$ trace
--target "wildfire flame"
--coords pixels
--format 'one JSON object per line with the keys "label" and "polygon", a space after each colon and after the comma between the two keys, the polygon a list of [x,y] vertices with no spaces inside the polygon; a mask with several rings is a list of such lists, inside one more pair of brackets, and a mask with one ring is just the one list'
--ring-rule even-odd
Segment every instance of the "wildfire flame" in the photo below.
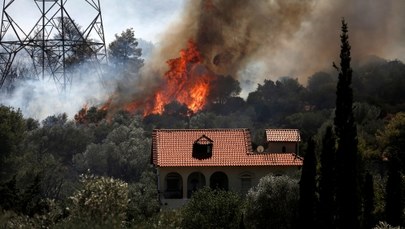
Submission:
{"label": "wildfire flame", "polygon": [[[203,108],[207,102],[207,97],[209,93],[210,85],[215,76],[215,74],[208,70],[203,64],[203,58],[199,52],[195,43],[191,40],[187,43],[187,48],[180,50],[178,58],[171,59],[167,61],[169,68],[169,70],[164,74],[162,84],[141,100],[136,99],[124,105],[123,109],[131,112],[135,112],[143,109],[143,115],[146,116],[152,114],[163,114],[165,105],[175,101],[186,106],[190,110],[195,113]],[[112,106],[112,99],[111,99],[98,109],[107,110]]]}

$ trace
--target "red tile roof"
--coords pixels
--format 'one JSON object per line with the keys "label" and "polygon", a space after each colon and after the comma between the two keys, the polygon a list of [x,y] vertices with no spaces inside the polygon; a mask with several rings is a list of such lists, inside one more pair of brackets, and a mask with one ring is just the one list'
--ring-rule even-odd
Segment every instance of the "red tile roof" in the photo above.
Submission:
{"label": "red tile roof", "polygon": [[274,142],[297,142],[301,141],[300,134],[298,129],[266,129],[266,133],[267,141]]}
{"label": "red tile roof", "polygon": [[[160,167],[183,166],[302,166],[302,159],[291,153],[253,153],[251,144],[250,131],[247,129],[157,129],[153,131],[152,144],[153,164]],[[197,159],[192,156],[193,144],[202,137],[210,139],[213,145],[212,150],[212,156],[206,159]]]}

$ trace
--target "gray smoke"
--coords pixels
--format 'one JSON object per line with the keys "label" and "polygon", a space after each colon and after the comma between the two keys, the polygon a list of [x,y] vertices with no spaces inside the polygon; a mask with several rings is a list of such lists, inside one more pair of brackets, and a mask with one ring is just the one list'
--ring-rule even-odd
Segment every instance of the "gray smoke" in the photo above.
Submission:
{"label": "gray smoke", "polygon": [[401,60],[405,60],[405,15],[402,11],[405,7],[405,1],[397,0],[380,1],[374,0],[341,1],[309,0],[302,1],[292,0],[257,0],[253,1],[235,0],[201,0],[188,2],[181,18],[178,22],[172,25],[161,39],[161,47],[145,68],[144,75],[148,77],[151,69],[162,75],[167,68],[165,64],[166,60],[177,56],[180,49],[185,47],[189,39],[194,40],[204,57],[206,66],[218,74],[231,75],[239,79],[243,85],[252,89],[265,78],[276,79],[282,76],[289,76],[297,78],[304,84],[307,77],[317,71],[325,69],[331,69],[331,63],[339,60],[340,39],[339,39],[341,19],[345,18],[349,25],[349,37],[352,48],[353,62],[369,55],[375,55],[389,59],[397,58]]}
{"label": "gray smoke", "polygon": [[[22,108],[24,113],[39,119],[56,113],[65,112],[71,117],[85,104],[94,105],[104,102],[113,93],[113,109],[120,109],[121,105],[128,102],[137,101],[142,104],[161,82],[162,77],[168,69],[166,61],[179,56],[179,50],[186,48],[190,38],[194,41],[204,58],[204,65],[216,74],[231,75],[241,82],[243,96],[256,89],[258,83],[262,83],[265,78],[275,80],[283,76],[298,78],[300,82],[305,84],[306,79],[316,71],[332,69],[331,62],[339,62],[341,18],[345,18],[349,26],[349,38],[352,48],[352,62],[359,62],[369,55],[375,55],[383,58],[405,60],[405,15],[402,11],[405,7],[405,1],[399,0],[342,0],[338,1],[326,0],[195,0],[187,2],[181,16],[177,21],[170,25],[161,37],[153,53],[147,60],[139,77],[132,81],[121,85],[115,92],[111,92],[111,88],[102,88],[98,82],[75,82],[69,95],[57,101],[59,95],[51,82],[26,83],[25,87],[19,88],[16,94],[6,98],[1,98],[1,103]],[[133,25],[136,32],[141,25]],[[121,84],[112,81],[111,85]]]}

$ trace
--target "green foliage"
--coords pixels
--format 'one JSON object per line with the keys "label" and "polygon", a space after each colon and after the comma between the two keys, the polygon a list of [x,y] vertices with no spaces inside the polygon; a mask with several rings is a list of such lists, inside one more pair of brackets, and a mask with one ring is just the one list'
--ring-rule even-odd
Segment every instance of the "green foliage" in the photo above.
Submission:
{"label": "green foliage", "polygon": [[373,160],[379,159],[381,155],[378,150],[378,144],[375,133],[383,127],[383,121],[381,118],[382,113],[380,108],[366,103],[362,103],[356,102],[353,106],[353,113],[357,126],[357,130],[359,141],[359,150],[365,158]]}
{"label": "green foliage", "polygon": [[171,210],[167,209],[168,210],[163,210],[144,221],[140,222],[129,227],[129,228],[144,229],[177,229],[182,228],[182,210],[172,209]]}
{"label": "green foliage", "polygon": [[329,109],[334,108],[335,104],[336,96],[335,92],[337,80],[333,75],[323,72],[317,72],[311,76],[308,80],[307,84],[308,94],[308,99],[309,103],[317,109]]}
{"label": "green foliage", "polygon": [[64,212],[60,205],[59,205],[53,200],[46,199],[44,202],[48,207],[48,211],[45,213],[40,215],[36,214],[31,217],[22,214],[18,214],[12,211],[0,211],[0,228],[55,228],[56,225],[63,217]]}
{"label": "green foliage", "polygon": [[249,191],[247,195],[244,221],[246,228],[276,228],[281,229],[294,228],[297,220],[297,215],[299,196],[299,190],[298,181],[284,175],[282,176],[276,176],[268,175],[260,179],[261,180],[258,185]]}
{"label": "green foliage", "polygon": [[363,227],[366,228],[372,228],[372,226],[376,224],[374,215],[375,205],[374,183],[373,176],[368,172],[365,177],[364,188],[364,198],[363,196],[364,202],[363,223]]}
{"label": "green foliage", "polygon": [[0,181],[4,181],[10,179],[10,175],[9,171],[13,170],[13,160],[11,159],[12,155],[18,153],[18,147],[20,146],[20,142],[23,137],[25,129],[25,122],[22,115],[20,110],[14,110],[13,108],[0,105]]}
{"label": "green foliage", "polygon": [[221,104],[225,104],[230,97],[233,97],[238,96],[241,91],[240,84],[239,86],[239,81],[235,80],[232,76],[225,76],[219,75],[212,83],[212,84],[208,99],[212,102],[215,103]]}
{"label": "green foliage", "polygon": [[377,136],[378,141],[382,150],[388,154],[397,156],[400,160],[403,166],[405,163],[405,112],[400,112],[395,115],[392,118],[385,126],[383,130],[378,131]]}
{"label": "green foliage", "polygon": [[115,36],[115,40],[110,43],[108,47],[109,58],[110,62],[114,64],[116,68],[122,68],[129,67],[126,65],[132,65],[132,68],[139,70],[139,68],[143,66],[143,59],[139,59],[142,54],[142,50],[136,46],[138,46],[137,40],[135,37],[133,28],[129,28],[122,32],[120,35],[116,34]]}
{"label": "green foliage", "polygon": [[[69,55],[66,56],[64,61],[65,63],[65,67],[71,70],[78,65],[84,64],[91,56],[95,54],[94,47],[91,47],[90,42],[85,35],[85,31],[83,31],[80,25],[73,20],[68,17],[59,17],[56,32],[54,35],[54,39],[65,39],[67,43],[67,41],[75,41],[77,45],[71,45],[69,49]],[[46,64],[50,66],[54,65],[59,62],[57,62],[56,57],[49,55],[46,59],[47,63]],[[42,36],[42,34],[36,34],[36,36]]]}
{"label": "green foliage", "polygon": [[338,143],[336,157],[336,192],[337,214],[337,228],[352,228],[354,229],[359,227],[360,205],[358,179],[359,179],[357,137],[357,131],[353,115],[353,91],[351,86],[352,80],[352,74],[350,50],[351,49],[348,38],[348,31],[347,24],[343,18],[342,22],[340,62],[340,69],[336,67],[339,72],[339,76],[336,93],[336,105],[334,123]]}
{"label": "green foliage", "polygon": [[193,195],[182,211],[182,215],[183,219],[182,224],[182,228],[237,228],[241,219],[242,210],[242,202],[239,196],[235,193],[222,190],[212,190],[208,187],[205,187],[192,194]]}
{"label": "green foliage", "polygon": [[145,137],[145,133],[143,129],[139,127],[139,120],[135,119],[128,125],[118,125],[109,132],[107,136],[102,142],[97,144],[93,143],[89,144],[84,152],[75,156],[74,158],[74,162],[81,172],[88,170],[97,175],[108,176],[121,179],[129,182],[138,181],[143,171],[146,171],[149,167],[149,154],[151,145],[149,139]]}
{"label": "green foliage", "polygon": [[66,114],[50,116],[43,121],[43,128],[38,128],[28,133],[26,138],[24,140],[25,151],[30,152],[40,157],[47,154],[50,154],[60,160],[65,165],[70,165],[74,156],[75,155],[82,152],[86,149],[87,144],[93,140],[92,134],[89,129],[82,128],[71,121],[67,121]]}
{"label": "green foliage", "polygon": [[269,121],[270,119],[277,122],[287,116],[296,112],[303,110],[304,106],[302,98],[305,98],[306,91],[304,87],[298,83],[298,80],[290,78],[283,78],[279,81],[274,82],[270,80],[265,80],[263,85],[259,84],[257,90],[253,92],[249,93],[247,100],[247,104],[253,106],[256,112],[257,116],[257,121],[262,122]]}
{"label": "green foliage", "polygon": [[141,177],[140,181],[129,185],[129,198],[127,218],[128,221],[136,224],[138,222],[145,221],[153,216],[158,213],[160,209],[160,205],[158,200],[158,196],[156,174],[151,172],[144,172]]}
{"label": "green foliage", "polygon": [[320,159],[320,165],[319,184],[318,188],[319,198],[319,222],[322,228],[334,228],[334,219],[336,212],[335,198],[336,186],[335,167],[336,163],[335,158],[336,149],[335,147],[336,141],[333,132],[332,127],[328,126],[322,140],[322,147]]}
{"label": "green foliage", "polygon": [[386,221],[390,224],[394,226],[402,225],[401,224],[404,217],[403,215],[404,211],[404,203],[403,205],[404,200],[403,196],[402,191],[404,180],[401,175],[401,167],[399,159],[396,155],[390,157],[389,165],[388,178],[386,186],[386,203],[385,207]]}
{"label": "green foliage", "polygon": [[299,183],[300,191],[299,210],[300,224],[305,228],[311,228],[315,227],[316,214],[315,210],[317,202],[316,195],[316,177],[317,161],[315,153],[315,143],[311,138],[308,143],[308,147],[305,154],[303,164],[300,182]]}
{"label": "green foliage", "polygon": [[404,74],[405,70],[405,64],[397,60],[388,61],[384,60],[380,60],[376,61],[370,62],[358,68],[355,75],[353,84],[357,92],[356,95],[358,101],[364,101],[382,108],[382,110],[388,113],[396,113],[404,110],[405,99],[405,93],[403,89],[405,82]]}
{"label": "green foliage", "polygon": [[318,111],[310,111],[295,113],[285,118],[285,124],[287,127],[296,128],[300,130],[301,138],[303,139],[307,139],[311,136],[314,136],[322,125],[324,123],[330,119],[331,114],[331,110],[322,110]]}
{"label": "green foliage", "polygon": [[107,112],[106,110],[95,108],[97,107],[91,107],[88,109],[86,108],[82,108],[74,117],[76,123],[81,124],[99,123],[100,122],[104,119],[106,118]]}
{"label": "green foliage", "polygon": [[155,128],[167,128],[178,129],[187,128],[188,123],[188,116],[180,115],[162,115],[153,114],[146,116],[143,121],[144,124],[146,129],[151,130]]}
{"label": "green foliage", "polygon": [[127,206],[129,201],[128,196],[128,184],[119,180],[107,177],[99,177],[92,175],[82,175],[81,180],[83,187],[76,192],[70,199],[72,200],[72,204],[69,210],[70,211],[70,215],[67,221],[74,224],[79,222],[83,225],[93,226],[94,225],[100,225],[109,226],[113,228],[119,228],[126,219]]}
{"label": "green foliage", "polygon": [[214,128],[215,124],[214,123],[216,116],[214,113],[208,112],[199,112],[191,117],[190,120],[190,128],[193,129],[203,129]]}

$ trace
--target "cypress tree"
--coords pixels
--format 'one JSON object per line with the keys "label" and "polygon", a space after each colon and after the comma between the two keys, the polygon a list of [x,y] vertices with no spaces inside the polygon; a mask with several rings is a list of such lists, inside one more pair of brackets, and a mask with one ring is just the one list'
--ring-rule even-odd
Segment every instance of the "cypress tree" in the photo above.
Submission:
{"label": "cypress tree", "polygon": [[372,228],[376,224],[374,216],[375,203],[374,194],[374,184],[373,177],[368,171],[365,177],[364,188],[364,211],[363,228]]}
{"label": "cypress tree", "polygon": [[322,149],[320,159],[320,169],[319,192],[319,213],[320,227],[325,229],[334,228],[335,208],[335,155],[336,151],[335,144],[335,136],[334,138],[332,127],[328,125],[326,132],[322,141]]}
{"label": "cypress tree", "polygon": [[359,210],[360,206],[358,190],[357,145],[357,131],[354,122],[352,106],[353,104],[353,92],[351,86],[352,76],[350,49],[351,49],[348,38],[348,29],[347,24],[343,18],[341,28],[342,32],[340,36],[341,41],[340,64],[339,75],[336,94],[337,96],[334,122],[338,145],[336,155],[336,187],[337,223],[337,228],[349,228],[354,229],[359,228]]}
{"label": "cypress tree", "polygon": [[301,179],[299,183],[300,191],[299,210],[299,214],[302,228],[315,228],[315,217],[316,195],[316,170],[317,162],[315,152],[315,143],[311,138],[308,143],[308,147],[304,158],[301,176]]}
{"label": "cypress tree", "polygon": [[386,204],[385,208],[386,220],[389,224],[393,226],[397,226],[401,224],[403,211],[401,183],[402,183],[401,172],[400,160],[395,153],[390,159],[389,163],[388,178],[386,186]]}

